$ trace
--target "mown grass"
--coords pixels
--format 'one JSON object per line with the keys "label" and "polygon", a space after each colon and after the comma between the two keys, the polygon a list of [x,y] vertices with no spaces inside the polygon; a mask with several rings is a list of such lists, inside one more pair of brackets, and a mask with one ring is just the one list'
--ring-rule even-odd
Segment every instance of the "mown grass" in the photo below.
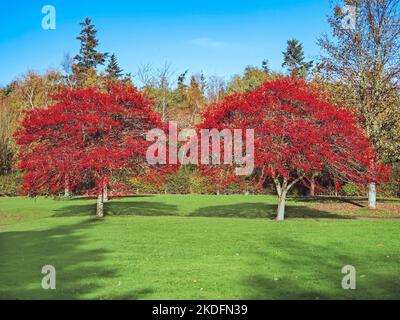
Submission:
{"label": "mown grass", "polygon": [[[0,298],[9,299],[252,299],[400,299],[400,245],[398,213],[399,201],[388,201],[389,206],[377,211],[369,211],[359,199],[346,199],[345,202],[332,199],[291,198],[288,202],[287,221],[279,223],[272,220],[276,204],[276,198],[272,196],[139,196],[113,200],[106,204],[107,217],[100,221],[93,217],[95,202],[81,198],[67,200],[12,198],[0,198]],[[41,286],[41,267],[48,264],[55,266],[57,273],[57,290],[43,290]],[[346,265],[353,265],[357,271],[357,290],[343,290],[341,268]],[[391,218],[379,220],[367,220],[366,218]]]}

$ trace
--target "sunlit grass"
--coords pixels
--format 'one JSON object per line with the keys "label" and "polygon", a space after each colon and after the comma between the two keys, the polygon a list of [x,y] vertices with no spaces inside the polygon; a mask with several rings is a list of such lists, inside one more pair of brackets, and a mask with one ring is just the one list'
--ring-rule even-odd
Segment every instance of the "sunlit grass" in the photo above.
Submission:
{"label": "sunlit grass", "polygon": [[[291,199],[288,203],[286,222],[280,223],[273,220],[276,202],[273,196],[165,196],[131,197],[113,200],[106,204],[107,215],[101,222],[93,217],[95,205],[93,200],[77,199],[65,200],[14,198],[0,198],[0,298],[35,299],[39,298],[60,299],[69,298],[122,299],[306,299],[362,299],[400,299],[400,240],[399,233],[400,223],[395,212],[399,203],[395,202],[394,211],[387,210],[382,214],[391,220],[360,220],[355,217],[375,216],[381,218],[380,214],[356,205],[351,214],[332,206],[323,203],[343,203],[329,199]],[[43,290],[41,286],[41,267],[47,264],[55,265],[57,273],[57,290]],[[343,290],[341,286],[343,265],[354,265],[357,271],[357,290]]]}

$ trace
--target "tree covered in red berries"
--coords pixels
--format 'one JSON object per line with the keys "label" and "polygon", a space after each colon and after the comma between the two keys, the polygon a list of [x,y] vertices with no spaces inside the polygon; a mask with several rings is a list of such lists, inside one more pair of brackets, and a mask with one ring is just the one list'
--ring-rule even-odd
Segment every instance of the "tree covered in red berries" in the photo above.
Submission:
{"label": "tree covered in red berries", "polygon": [[[148,177],[159,177],[148,172],[156,167],[149,167],[146,163],[146,150],[150,142],[146,141],[145,133],[150,129],[163,127],[159,115],[153,111],[151,103],[133,87],[122,84],[112,86],[105,92],[95,89],[66,89],[54,97],[56,103],[48,109],[29,111],[22,123],[22,129],[16,132],[16,137],[20,147],[20,159],[19,168],[24,172],[23,191],[32,196],[42,193],[55,194],[66,188],[71,190],[78,189],[89,194],[98,195],[97,216],[103,217],[103,194],[108,186],[112,183],[111,177],[120,171],[127,170],[132,174],[144,174]],[[116,186],[110,185],[114,191],[118,191]]]}
{"label": "tree covered in red berries", "polygon": [[[297,183],[301,181],[308,185],[307,181],[317,171],[324,170],[337,179],[361,184],[377,179],[372,173],[375,155],[369,141],[357,125],[357,120],[355,116],[343,108],[335,106],[327,102],[327,98],[320,90],[300,79],[289,77],[267,82],[253,91],[241,94],[235,94],[225,98],[222,102],[211,105],[203,115],[204,121],[199,128],[236,129],[254,129],[255,169],[251,178],[253,182],[261,186],[270,178],[275,183],[278,200],[277,220],[284,220],[285,200],[289,190]],[[219,166],[203,167],[206,174],[211,175],[216,183],[227,183],[237,178],[235,174],[234,166]]]}

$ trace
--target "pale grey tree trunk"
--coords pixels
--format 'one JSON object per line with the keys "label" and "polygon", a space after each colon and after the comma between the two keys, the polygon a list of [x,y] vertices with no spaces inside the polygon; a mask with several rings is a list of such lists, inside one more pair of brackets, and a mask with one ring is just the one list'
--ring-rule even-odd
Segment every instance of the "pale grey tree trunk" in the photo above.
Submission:
{"label": "pale grey tree trunk", "polygon": [[314,197],[315,195],[315,190],[316,184],[315,180],[317,176],[316,172],[315,174],[314,172],[311,177],[310,184],[310,196]]}
{"label": "pale grey tree trunk", "polygon": [[286,195],[286,191],[282,192],[278,199],[278,204],[277,215],[276,220],[279,221],[284,221],[285,215],[285,205]]}
{"label": "pale grey tree trunk", "polygon": [[70,195],[69,185],[68,176],[65,177],[64,188],[64,197],[69,197]]}
{"label": "pale grey tree trunk", "polygon": [[167,104],[165,96],[163,94],[162,103],[162,121],[163,123],[166,119],[166,112]]}
{"label": "pale grey tree trunk", "polygon": [[108,202],[109,198],[108,200],[108,189],[107,184],[105,187],[104,185],[103,194],[103,202]]}
{"label": "pale grey tree trunk", "polygon": [[275,177],[274,180],[276,186],[276,190],[278,195],[278,204],[276,220],[279,221],[284,221],[285,217],[285,207],[286,197],[288,192],[292,187],[294,185],[305,177],[302,175],[290,183],[289,182],[287,178],[283,178],[282,184],[279,179],[279,178]]}
{"label": "pale grey tree trunk", "polygon": [[277,177],[274,180],[275,183],[278,196],[278,204],[276,220],[279,221],[284,221],[285,217],[285,203],[287,192],[289,188],[288,186],[288,182],[286,178],[284,178],[282,184]]}
{"label": "pale grey tree trunk", "polygon": [[374,183],[369,183],[369,187],[368,198],[369,208],[372,209],[376,209],[376,184]]}
{"label": "pale grey tree trunk", "polygon": [[310,196],[314,197],[315,195],[315,182],[314,177],[311,181],[310,188]]}
{"label": "pale grey tree trunk", "polygon": [[98,218],[102,218],[104,215],[104,207],[103,196],[103,192],[99,192],[101,193],[99,194],[97,200],[96,217]]}

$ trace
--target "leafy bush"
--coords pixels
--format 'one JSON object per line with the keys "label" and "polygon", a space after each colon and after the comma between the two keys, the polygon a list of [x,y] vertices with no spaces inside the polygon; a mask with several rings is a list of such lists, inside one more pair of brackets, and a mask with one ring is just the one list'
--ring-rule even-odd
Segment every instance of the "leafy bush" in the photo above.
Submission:
{"label": "leafy bush", "polygon": [[193,174],[189,179],[190,190],[189,190],[191,194],[208,194],[209,184],[209,178],[197,174]]}
{"label": "leafy bush", "polygon": [[347,196],[355,196],[362,195],[363,193],[360,189],[360,188],[355,185],[351,183],[346,183],[342,188],[343,193]]}
{"label": "leafy bush", "polygon": [[21,173],[17,172],[16,172],[5,175],[0,175],[0,196],[15,196],[19,194],[19,190],[21,186],[22,182],[22,177]]}
{"label": "leafy bush", "polygon": [[190,192],[190,178],[193,173],[194,169],[189,166],[182,166],[179,170],[173,173],[166,176],[164,186],[165,193],[172,194],[189,194]]}
{"label": "leafy bush", "polygon": [[144,180],[139,178],[134,177],[129,179],[128,180],[128,184],[133,193],[142,194],[156,194],[161,193],[161,190],[159,186],[155,185]]}

